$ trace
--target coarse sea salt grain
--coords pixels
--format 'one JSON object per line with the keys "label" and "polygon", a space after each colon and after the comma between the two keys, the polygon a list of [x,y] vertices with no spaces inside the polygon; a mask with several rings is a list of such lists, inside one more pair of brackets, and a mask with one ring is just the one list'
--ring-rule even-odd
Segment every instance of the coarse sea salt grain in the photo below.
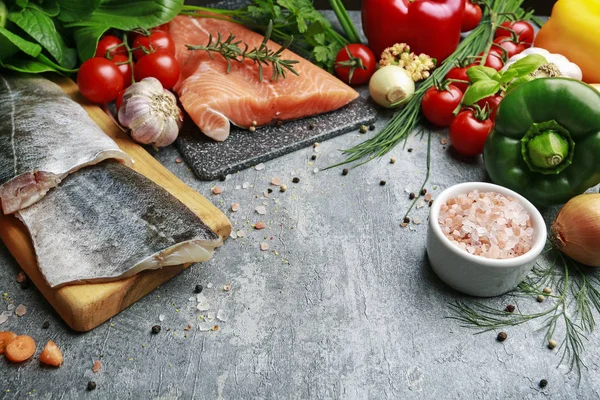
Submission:
{"label": "coarse sea salt grain", "polygon": [[494,259],[502,259],[513,258],[527,253],[532,247],[534,231],[530,215],[519,202],[514,199],[495,192],[485,192],[473,191],[466,194],[461,194],[456,197],[451,198],[441,205],[438,221],[445,236],[455,245],[471,254]]}

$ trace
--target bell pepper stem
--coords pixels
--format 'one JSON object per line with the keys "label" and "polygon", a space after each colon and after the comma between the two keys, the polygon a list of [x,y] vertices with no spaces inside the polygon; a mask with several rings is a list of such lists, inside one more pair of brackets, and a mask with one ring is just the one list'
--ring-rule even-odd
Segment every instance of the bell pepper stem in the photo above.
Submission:
{"label": "bell pepper stem", "polygon": [[534,123],[520,142],[522,146],[521,150],[524,160],[532,171],[547,174],[557,174],[561,172],[571,164],[573,156],[575,144],[571,138],[569,131],[560,125],[555,121],[549,121],[541,123]]}

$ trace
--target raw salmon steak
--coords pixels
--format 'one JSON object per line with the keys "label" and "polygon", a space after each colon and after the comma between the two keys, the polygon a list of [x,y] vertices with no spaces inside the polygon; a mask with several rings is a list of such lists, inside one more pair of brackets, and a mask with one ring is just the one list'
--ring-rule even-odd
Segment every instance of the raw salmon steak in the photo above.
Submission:
{"label": "raw salmon steak", "polygon": [[[188,50],[187,45],[207,45],[211,34],[214,44],[219,32],[224,40],[231,34],[248,45],[249,49],[260,46],[265,37],[235,23],[216,19],[178,16],[169,25],[170,33],[176,44],[176,56],[181,68],[180,80],[175,87],[184,108],[205,135],[221,142],[228,137],[231,123],[244,128],[254,125],[264,125],[277,121],[292,120],[335,110],[347,104],[359,96],[357,92],[330,74],[287,49],[282,52],[281,59],[299,61],[293,65],[299,76],[288,72],[285,78],[271,81],[272,68],[268,66],[264,67],[262,83],[259,78],[258,67],[250,59],[240,63],[233,61],[230,70],[227,74],[227,62],[220,54],[214,53],[213,58],[204,50]],[[277,50],[282,46],[270,40],[267,45],[269,49]]]}

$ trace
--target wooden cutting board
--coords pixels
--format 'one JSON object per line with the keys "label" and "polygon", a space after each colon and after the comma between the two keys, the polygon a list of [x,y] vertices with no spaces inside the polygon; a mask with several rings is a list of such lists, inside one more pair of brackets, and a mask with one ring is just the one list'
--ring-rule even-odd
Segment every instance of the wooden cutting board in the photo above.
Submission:
{"label": "wooden cutting board", "polygon": [[[90,330],[101,324],[182,271],[191,264],[172,266],[153,271],[146,271],[125,279],[108,283],[70,285],[55,289],[49,288],[38,268],[34,250],[28,233],[23,224],[14,216],[5,216],[0,211],[0,237],[24,271],[58,313],[72,329],[83,332]],[[142,147],[134,142],[98,107],[87,102],[78,91],[77,85],[69,78],[49,76],[49,78],[61,86],[68,95],[83,106],[93,120],[126,152],[134,159],[133,169],[155,182],[177,198],[195,213],[214,231],[224,239],[228,237],[231,231],[231,224],[225,215],[206,199],[186,185],[157,161]]]}

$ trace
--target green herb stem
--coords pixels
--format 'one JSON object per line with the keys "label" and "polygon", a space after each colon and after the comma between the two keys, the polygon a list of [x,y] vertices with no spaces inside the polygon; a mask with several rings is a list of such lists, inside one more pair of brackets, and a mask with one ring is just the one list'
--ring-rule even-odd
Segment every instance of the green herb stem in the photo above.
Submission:
{"label": "green herb stem", "polygon": [[350,17],[341,0],[328,0],[339,21],[348,39],[352,43],[361,43],[360,37]]}
{"label": "green herb stem", "polygon": [[420,197],[428,181],[430,176],[431,164],[431,156],[430,158],[431,150],[431,137],[432,135],[430,131],[428,134],[427,148],[426,165],[426,174],[425,178],[417,195],[409,207],[404,216],[403,220],[408,217],[410,212]]}

